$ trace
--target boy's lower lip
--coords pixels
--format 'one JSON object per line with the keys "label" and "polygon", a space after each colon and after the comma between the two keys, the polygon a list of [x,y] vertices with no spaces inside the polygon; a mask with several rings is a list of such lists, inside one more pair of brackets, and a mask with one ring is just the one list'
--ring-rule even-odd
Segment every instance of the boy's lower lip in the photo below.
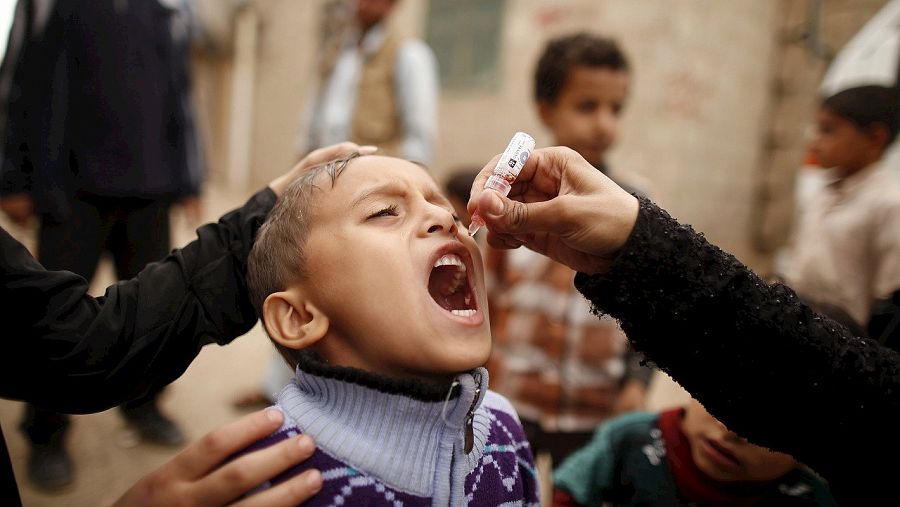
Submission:
{"label": "boy's lower lip", "polygon": [[739,471],[741,467],[740,463],[735,459],[719,450],[716,446],[706,439],[702,439],[700,443],[700,449],[702,453],[718,467],[727,471]]}
{"label": "boy's lower lip", "polygon": [[462,316],[453,314],[448,310],[442,307],[435,301],[430,297],[434,307],[449,319],[468,326],[476,327],[481,325],[484,321],[484,315],[480,308],[476,308],[475,314],[470,316]]}

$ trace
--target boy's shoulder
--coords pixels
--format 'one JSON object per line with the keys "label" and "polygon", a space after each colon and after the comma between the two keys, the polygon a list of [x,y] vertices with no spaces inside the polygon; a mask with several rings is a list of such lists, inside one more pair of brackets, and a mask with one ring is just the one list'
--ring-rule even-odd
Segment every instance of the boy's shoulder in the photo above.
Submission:
{"label": "boy's shoulder", "polygon": [[504,396],[493,390],[488,390],[482,402],[484,408],[505,413],[513,417],[517,423],[520,421],[517,413],[511,402]]}
{"label": "boy's shoulder", "polygon": [[658,424],[660,416],[660,412],[631,412],[613,418],[606,421],[597,429],[597,433],[605,432],[611,436],[622,438],[628,436],[645,435],[649,435],[652,429],[658,428]]}
{"label": "boy's shoulder", "polygon": [[578,505],[600,505],[606,502],[618,505],[678,505],[677,493],[667,461],[665,444],[659,425],[660,413],[637,412],[622,415],[608,420],[599,426],[590,442],[573,454],[555,469],[553,477],[555,487],[561,496],[565,496]]}
{"label": "boy's shoulder", "polygon": [[511,402],[504,396],[491,390],[488,390],[481,404],[479,412],[481,412],[485,426],[485,442],[488,446],[509,445],[519,450],[529,448],[529,444],[517,413]]}
{"label": "boy's shoulder", "polygon": [[[327,505],[388,505],[427,506],[432,504],[429,497],[419,495],[393,487],[380,479],[345,462],[316,447],[311,457],[289,468],[249,493],[251,494],[273,487],[310,469],[320,470],[323,477],[323,485],[321,490],[303,504],[308,506]],[[279,429],[231,457],[232,460],[254,451],[260,450],[304,433],[285,412],[285,421]],[[276,405],[268,409],[286,412],[280,407]]]}
{"label": "boy's shoulder", "polygon": [[827,484],[823,479],[810,469],[803,465],[800,466],[783,476],[779,481],[777,489],[779,496],[794,499],[798,505],[813,505],[821,507],[837,507],[837,503],[832,496]]}
{"label": "boy's shoulder", "polygon": [[527,450],[531,461],[531,452],[527,437],[516,410],[507,398],[496,392],[488,390],[479,408],[487,428],[485,442],[489,445],[511,445],[520,452]]}
{"label": "boy's shoulder", "polygon": [[496,392],[487,390],[476,415],[475,425],[476,441],[483,440],[477,448],[480,450],[468,455],[470,470],[465,480],[465,488],[468,505],[511,505],[540,506],[539,486],[531,449],[516,412],[509,400]]}
{"label": "boy's shoulder", "polygon": [[628,462],[640,468],[647,466],[657,467],[664,466],[665,444],[659,425],[660,413],[652,412],[633,412],[610,419],[598,426],[591,440],[559,466],[555,472],[556,479],[561,480],[573,474],[581,479],[585,469],[605,470],[609,473],[622,467],[612,464],[622,462]]}

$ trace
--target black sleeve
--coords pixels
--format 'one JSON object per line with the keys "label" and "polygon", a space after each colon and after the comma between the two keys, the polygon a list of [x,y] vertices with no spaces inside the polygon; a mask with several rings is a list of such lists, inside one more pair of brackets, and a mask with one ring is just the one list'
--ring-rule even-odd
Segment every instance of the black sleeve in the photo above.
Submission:
{"label": "black sleeve", "polygon": [[276,196],[269,188],[254,195],[243,207],[223,216],[218,222],[198,228],[198,239],[160,261],[149,265],[135,278],[110,286],[102,298],[87,296],[88,283],[74,273],[47,271],[17,242],[0,228],[2,280],[3,352],[0,362],[0,396],[27,401],[60,411],[79,413],[103,410],[171,382],[183,373],[203,345],[214,341],[222,345],[248,331],[257,320],[247,292],[245,277],[246,261],[257,229],[274,204]]}
{"label": "black sleeve", "polygon": [[900,453],[900,355],[867,339],[857,338],[840,325],[817,314],[799,301],[792,290],[781,284],[768,285],[746,267],[647,200],[641,199],[639,217],[631,236],[606,276],[578,274],[574,284],[601,311],[618,318],[633,345],[694,395],[729,428],[758,444],[790,453],[831,480],[836,491],[844,486],[853,491],[884,492],[893,482],[879,482],[891,468],[874,459],[872,453],[891,457]]}
{"label": "black sleeve", "polygon": [[900,352],[900,287],[890,297],[877,301],[873,306],[872,314],[867,327],[868,335],[883,345]]}

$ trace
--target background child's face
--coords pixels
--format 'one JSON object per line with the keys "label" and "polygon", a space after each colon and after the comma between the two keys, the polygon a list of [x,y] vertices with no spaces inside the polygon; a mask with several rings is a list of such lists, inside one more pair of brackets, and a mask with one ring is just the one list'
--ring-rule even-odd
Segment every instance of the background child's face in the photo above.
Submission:
{"label": "background child's face", "polygon": [[706,411],[696,400],[692,400],[686,411],[682,424],[682,429],[690,443],[692,456],[699,469],[710,477],[719,481],[770,481],[782,476],[797,466],[796,460],[788,455],[772,451],[750,443],[729,430],[725,426]]}
{"label": "background child's face", "polygon": [[322,182],[315,194],[313,225],[307,244],[308,274],[304,290],[329,320],[330,327],[318,350],[331,362],[396,377],[443,379],[486,363],[491,345],[481,256],[477,246],[454,216],[453,209],[430,176],[420,167],[404,160],[366,155],[351,162],[331,187],[329,182]]}
{"label": "background child's face", "polygon": [[543,101],[538,104],[541,120],[552,132],[558,144],[572,148],[592,164],[597,165],[601,163],[607,151],[615,142],[619,126],[619,118],[626,102],[630,78],[627,71],[600,67],[576,66],[568,73],[566,81],[555,102],[549,103]]}
{"label": "background child's face", "polygon": [[815,134],[810,143],[810,149],[814,154],[819,164],[825,168],[835,168],[843,172],[853,172],[863,168],[871,162],[873,147],[877,152],[880,148],[871,134],[861,129],[855,124],[823,107],[817,113]]}

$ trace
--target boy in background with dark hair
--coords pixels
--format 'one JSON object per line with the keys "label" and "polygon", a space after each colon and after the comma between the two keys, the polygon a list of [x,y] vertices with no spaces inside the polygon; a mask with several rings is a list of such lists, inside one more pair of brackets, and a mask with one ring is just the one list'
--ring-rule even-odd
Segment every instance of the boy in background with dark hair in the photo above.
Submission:
{"label": "boy in background with dark hair", "polygon": [[900,184],[880,160],[896,136],[898,129],[897,93],[891,88],[869,85],[844,90],[824,100],[817,114],[817,131],[809,146],[821,166],[830,172],[831,181],[817,192],[802,208],[795,240],[793,257],[787,278],[791,286],[807,300],[842,307],[860,324],[868,323],[875,300],[889,297],[900,285]]}
{"label": "boy in background with dark hair", "polygon": [[[607,316],[598,320],[591,312],[588,302],[573,288],[575,272],[569,268],[525,249],[507,251],[489,250],[487,262],[495,350],[490,366],[494,388],[509,398],[518,410],[535,453],[547,451],[555,464],[589,441],[595,427],[609,416],[643,408],[646,387],[652,371],[643,367],[629,349],[627,340],[615,321]],[[601,171],[607,172],[604,157],[616,140],[620,117],[627,99],[631,77],[626,57],[614,41],[585,32],[549,41],[537,65],[534,86],[536,104],[541,121],[553,134],[555,143],[573,148]]]}
{"label": "boy in background with dark hair", "polygon": [[602,505],[663,505],[667,506],[712,505],[721,507],[780,506],[837,506],[824,482],[810,470],[790,456],[755,445],[730,431],[694,399],[688,405],[656,413],[631,413],[611,420],[601,426],[590,443],[567,459],[554,473],[553,507],[576,507]]}
{"label": "boy in background with dark hair", "polygon": [[460,168],[453,172],[444,182],[444,188],[447,198],[453,206],[457,215],[466,227],[471,223],[471,217],[468,211],[467,206],[470,196],[471,187],[479,171],[479,168],[472,167],[470,168]]}
{"label": "boy in background with dark hair", "polygon": [[[739,436],[710,414],[695,398],[685,406],[672,408],[656,413],[632,413],[611,419],[598,428],[590,443],[573,454],[554,473],[553,507],[575,507],[599,505],[713,505],[723,507],[780,506],[837,506],[823,479],[789,455],[758,446]],[[866,337],[866,331],[841,308],[828,304],[815,304],[813,309],[848,328],[855,336]]]}

